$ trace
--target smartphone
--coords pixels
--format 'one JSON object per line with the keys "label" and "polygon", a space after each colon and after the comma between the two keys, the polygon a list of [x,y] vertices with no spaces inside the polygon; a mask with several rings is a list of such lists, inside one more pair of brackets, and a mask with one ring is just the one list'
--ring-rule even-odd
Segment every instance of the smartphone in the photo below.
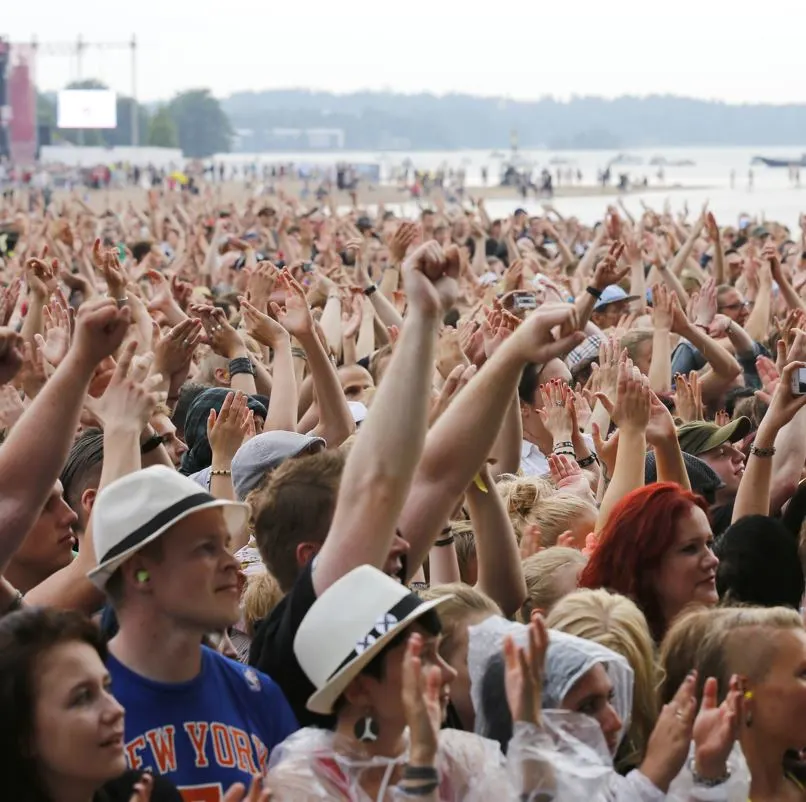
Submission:
{"label": "smartphone", "polygon": [[806,368],[798,368],[793,373],[791,381],[792,382],[791,389],[793,395],[806,395]]}
{"label": "smartphone", "polygon": [[513,295],[513,309],[518,310],[534,310],[537,306],[537,300],[535,295],[530,292],[515,292]]}

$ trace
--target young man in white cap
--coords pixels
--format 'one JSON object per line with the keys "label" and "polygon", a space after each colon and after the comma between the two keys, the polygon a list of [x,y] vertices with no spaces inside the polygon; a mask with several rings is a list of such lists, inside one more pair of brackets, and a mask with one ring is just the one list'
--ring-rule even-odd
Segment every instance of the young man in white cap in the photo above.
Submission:
{"label": "young man in white cap", "polygon": [[218,802],[234,782],[246,783],[265,770],[270,750],[298,728],[296,720],[281,691],[266,675],[234,662],[201,645],[204,635],[230,627],[239,617],[240,587],[237,562],[227,549],[231,539],[246,523],[247,506],[214,498],[190,480],[161,465],[131,474],[111,484],[98,495],[93,511],[93,541],[99,565],[88,577],[110,597],[121,629],[110,642],[109,669],[117,697],[127,710],[125,739],[127,758],[132,769],[149,768],[174,782],[187,799]]}

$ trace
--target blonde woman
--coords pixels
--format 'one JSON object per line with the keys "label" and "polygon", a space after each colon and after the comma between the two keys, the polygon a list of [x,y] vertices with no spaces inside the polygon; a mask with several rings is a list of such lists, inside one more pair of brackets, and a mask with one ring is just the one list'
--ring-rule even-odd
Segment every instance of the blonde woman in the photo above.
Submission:
{"label": "blonde woman", "polygon": [[546,480],[530,477],[503,481],[498,484],[498,490],[505,502],[509,516],[519,542],[526,534],[537,534],[540,547],[547,548],[556,545],[560,535],[568,531],[572,534],[574,546],[583,547],[588,534],[594,530],[597,514],[596,506],[570,493],[555,491]]}
{"label": "blonde woman", "polygon": [[530,556],[522,562],[528,596],[517,615],[518,620],[522,623],[528,624],[535,613],[546,616],[563,597],[577,589],[579,574],[586,561],[586,557],[576,549],[559,546],[553,546]]}
{"label": "blonde woman", "polygon": [[[788,608],[755,608],[749,607],[694,611],[678,618],[667,633],[661,648],[661,660],[669,676],[662,689],[662,697],[667,698],[669,684],[680,671],[680,653],[687,654],[695,660],[700,677],[711,676],[717,678],[720,696],[731,682],[738,683],[744,692],[739,718],[738,748],[732,758],[733,777],[742,776],[746,782],[742,794],[732,798],[757,802],[804,802],[806,798],[806,780],[799,755],[806,741],[806,632],[800,614]],[[699,682],[697,693],[704,697],[717,695],[715,687]]]}
{"label": "blonde woman", "polygon": [[602,590],[578,590],[562,597],[546,616],[547,627],[599,643],[624,657],[634,672],[633,705],[630,726],[615,758],[616,769],[621,773],[626,773],[640,765],[644,756],[648,740],[658,717],[657,689],[660,680],[658,667],[655,660],[653,643],[644,614],[632,601],[623,596]]}

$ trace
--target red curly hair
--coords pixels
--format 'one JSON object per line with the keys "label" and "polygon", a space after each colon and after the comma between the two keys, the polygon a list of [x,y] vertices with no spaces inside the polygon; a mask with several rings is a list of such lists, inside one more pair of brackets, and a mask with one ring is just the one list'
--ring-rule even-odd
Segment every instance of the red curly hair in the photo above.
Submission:
{"label": "red curly hair", "polygon": [[579,578],[579,587],[593,589],[604,588],[631,598],[644,612],[651,631],[657,642],[661,640],[668,624],[664,619],[655,586],[655,579],[663,558],[675,542],[677,523],[694,505],[707,513],[708,507],[704,499],[674,483],[654,483],[635,490],[620,500],[611,512],[605,525],[598,534],[598,542]]}

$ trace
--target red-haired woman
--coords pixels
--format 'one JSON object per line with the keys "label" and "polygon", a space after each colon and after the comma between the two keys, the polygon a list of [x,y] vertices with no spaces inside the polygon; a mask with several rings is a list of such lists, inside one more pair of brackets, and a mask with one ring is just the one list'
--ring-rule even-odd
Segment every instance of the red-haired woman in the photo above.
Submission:
{"label": "red-haired woman", "polygon": [[703,499],[673,483],[655,483],[630,492],[615,505],[606,523],[599,533],[596,546],[580,576],[579,585],[584,588],[604,588],[632,598],[645,614],[654,638],[659,642],[675,617],[690,603],[714,606],[718,600],[715,578],[718,561],[712,550],[713,536],[706,512],[707,506]]}

